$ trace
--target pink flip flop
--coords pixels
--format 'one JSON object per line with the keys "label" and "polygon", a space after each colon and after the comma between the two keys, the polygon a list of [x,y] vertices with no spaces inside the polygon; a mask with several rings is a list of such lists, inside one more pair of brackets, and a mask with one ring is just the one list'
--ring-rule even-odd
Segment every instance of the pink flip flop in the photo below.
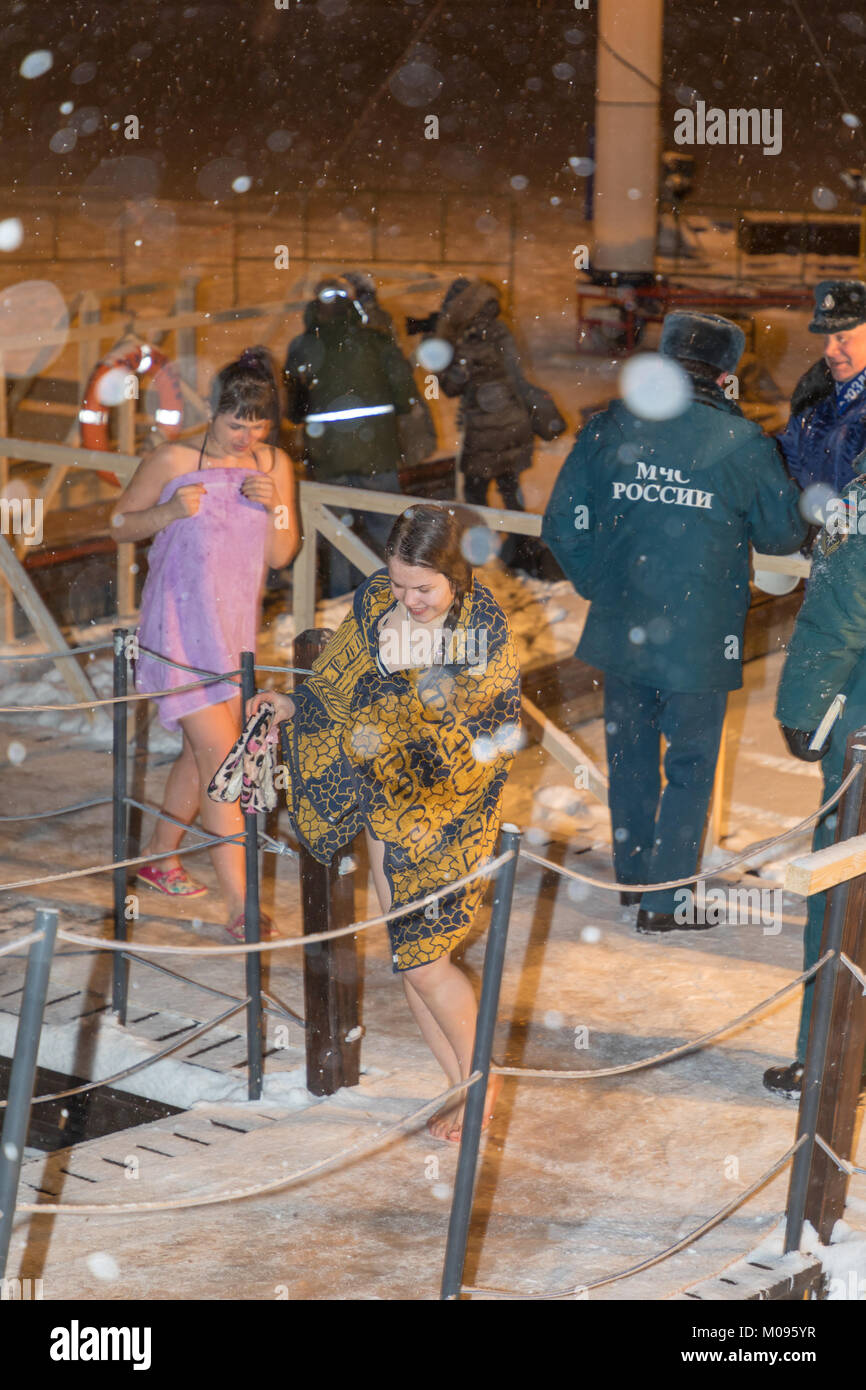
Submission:
{"label": "pink flip flop", "polygon": [[170,895],[197,897],[205,894],[209,891],[206,886],[199,883],[190,877],[182,867],[167,869],[146,865],[138,869],[137,878],[155,890]]}

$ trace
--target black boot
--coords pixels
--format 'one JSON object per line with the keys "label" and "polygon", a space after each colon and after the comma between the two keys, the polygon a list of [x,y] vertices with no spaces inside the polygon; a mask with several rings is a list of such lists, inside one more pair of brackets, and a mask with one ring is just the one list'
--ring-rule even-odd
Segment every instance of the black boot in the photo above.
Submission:
{"label": "black boot", "polygon": [[801,1093],[804,1070],[804,1063],[795,1060],[787,1066],[775,1066],[766,1070],[763,1075],[763,1086],[776,1094],[798,1099]]}
{"label": "black boot", "polygon": [[688,923],[678,921],[673,913],[654,912],[646,909],[639,909],[637,916],[636,927],[637,932],[641,934],[654,934],[678,931],[699,931],[709,929],[715,924],[709,923]]}
{"label": "black boot", "polygon": [[640,892],[635,892],[624,890],[619,893],[620,904],[627,907],[636,905],[640,902],[642,895]]}

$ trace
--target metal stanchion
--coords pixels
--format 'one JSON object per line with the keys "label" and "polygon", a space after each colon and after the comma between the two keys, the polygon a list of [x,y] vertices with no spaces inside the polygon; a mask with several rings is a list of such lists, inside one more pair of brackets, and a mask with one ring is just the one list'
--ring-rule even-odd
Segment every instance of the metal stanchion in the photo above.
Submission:
{"label": "metal stanchion", "polygon": [[481,1072],[481,1078],[469,1090],[467,1094],[455,1184],[448,1231],[441,1295],[442,1300],[455,1300],[459,1298],[464,1266],[484,1109],[509,923],[520,836],[518,829],[511,825],[504,825],[501,834],[500,852],[513,851],[512,856],[500,869],[497,876],[484,962],[481,994],[471,1067],[472,1073]]}
{"label": "metal stanchion", "polygon": [[[799,1250],[813,1159],[835,991],[841,963],[840,954],[851,883],[846,880],[830,889],[820,953],[830,950],[835,954],[818,974],[815,984],[806,1062],[803,1076],[797,1138],[806,1133],[808,1140],[794,1155],[788,1197],[784,1253]],[[861,766],[861,774],[844,795],[838,813],[836,842],[857,836],[866,787],[866,731],[861,730],[849,740],[843,776],[856,766]]]}
{"label": "metal stanchion", "polygon": [[57,909],[36,909],[35,928],[43,934],[30,948],[10,1079],[8,1099],[0,1141],[0,1279],[5,1273],[24,1149],[26,1142],[36,1071],[39,1041],[58,922]]}
{"label": "metal stanchion", "polygon": [[[248,1095],[250,1100],[261,1099],[263,1082],[263,1025],[261,984],[262,964],[260,951],[251,951],[246,954],[246,990],[249,1001],[247,1007]],[[259,871],[258,856],[258,818],[255,812],[245,814],[245,855],[246,883],[244,921],[244,935],[247,944],[258,943],[260,939]],[[254,653],[244,650],[241,654],[242,695],[241,723],[245,722],[245,711],[247,703],[255,693]]]}
{"label": "metal stanchion", "polygon": [[[113,767],[112,856],[115,862],[127,859],[127,730],[128,708],[126,700],[121,698],[112,707],[113,727],[112,750]],[[128,987],[128,958],[123,952],[113,952],[112,1009],[121,1024],[126,1024]],[[114,628],[113,633],[113,697],[125,697],[127,693],[127,628]],[[126,916],[127,868],[114,868],[113,873],[113,898],[114,940],[127,940]]]}

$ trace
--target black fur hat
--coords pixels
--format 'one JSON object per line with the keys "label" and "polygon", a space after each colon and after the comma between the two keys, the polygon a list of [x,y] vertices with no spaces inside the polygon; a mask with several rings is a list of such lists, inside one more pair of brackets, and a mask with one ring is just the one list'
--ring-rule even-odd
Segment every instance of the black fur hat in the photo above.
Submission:
{"label": "black fur hat", "polygon": [[745,334],[737,325],[722,316],[698,311],[674,311],[664,317],[660,347],[660,354],[674,358],[704,362],[721,373],[733,373],[745,348]]}
{"label": "black fur hat", "polygon": [[809,325],[809,331],[817,334],[828,335],[849,330],[866,322],[866,283],[856,280],[828,280],[819,283],[815,289],[815,307],[813,320]]}

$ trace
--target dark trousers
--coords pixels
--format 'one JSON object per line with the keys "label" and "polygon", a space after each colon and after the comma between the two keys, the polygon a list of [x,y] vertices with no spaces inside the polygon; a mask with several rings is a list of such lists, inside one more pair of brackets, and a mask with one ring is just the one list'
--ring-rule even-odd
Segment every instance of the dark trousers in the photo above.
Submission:
{"label": "dark trousers", "polygon": [[[507,472],[497,476],[495,480],[506,509],[525,511],[525,507],[519,483],[519,476],[515,473]],[[467,503],[475,505],[487,505],[487,498],[491,480],[470,474],[465,474],[464,496]]]}
{"label": "dark trousers", "polygon": [[[546,546],[533,536],[505,535],[499,557],[505,566],[512,569],[522,569],[534,577],[556,581],[564,576]],[[507,510],[526,511],[517,473],[508,472],[496,476],[495,480]],[[487,505],[487,496],[491,480],[467,474],[465,478],[464,498],[468,505]]]}
{"label": "dark trousers", "polygon": [[[358,586],[364,578],[351,562],[328,541],[322,540],[320,544],[322,591],[324,597],[333,598],[346,594]],[[396,519],[394,514],[349,510],[344,506],[329,507],[340,520],[350,518],[344,523],[380,557],[384,558],[384,547]],[[330,484],[383,492],[397,493],[401,492],[397,470],[392,470],[371,476],[355,475],[339,475],[319,480]]]}
{"label": "dark trousers", "polygon": [[[697,871],[699,852],[713,786],[727,697],[727,692],[681,693],[655,689],[605,674],[604,709],[615,878],[623,884],[660,882],[688,877]],[[677,904],[674,889],[643,894],[640,906],[655,912],[673,912]],[[664,760],[666,787],[661,790],[660,741],[663,735],[667,745]]]}

